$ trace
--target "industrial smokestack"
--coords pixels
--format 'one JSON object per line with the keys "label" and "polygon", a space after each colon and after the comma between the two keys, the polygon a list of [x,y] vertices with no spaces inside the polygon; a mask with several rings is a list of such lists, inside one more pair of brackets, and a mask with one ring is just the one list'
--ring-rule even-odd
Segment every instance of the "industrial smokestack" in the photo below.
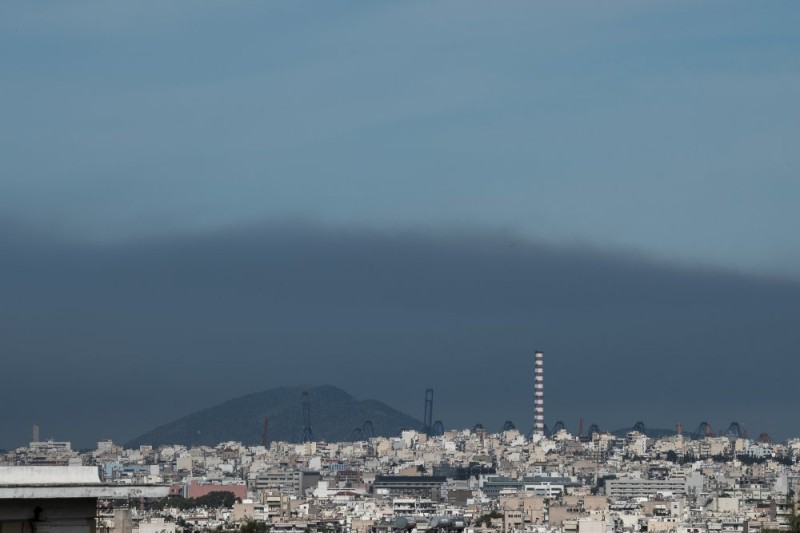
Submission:
{"label": "industrial smokestack", "polygon": [[534,384],[535,390],[534,421],[534,434],[544,436],[544,394],[543,371],[543,351],[535,351],[535,380]]}
{"label": "industrial smokestack", "polygon": [[37,443],[39,442],[40,438],[40,430],[39,425],[35,424],[32,429],[32,442]]}

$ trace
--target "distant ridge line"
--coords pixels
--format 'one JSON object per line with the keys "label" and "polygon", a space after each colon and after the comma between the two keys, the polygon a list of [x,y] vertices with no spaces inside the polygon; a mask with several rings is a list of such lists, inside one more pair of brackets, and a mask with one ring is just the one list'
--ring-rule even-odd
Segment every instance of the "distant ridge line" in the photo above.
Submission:
{"label": "distant ridge line", "polygon": [[222,442],[237,441],[247,445],[258,445],[262,440],[264,416],[269,418],[269,441],[299,442],[302,434],[302,393],[308,391],[315,438],[321,441],[348,441],[355,427],[360,427],[369,420],[376,436],[396,436],[404,429],[422,427],[420,421],[381,402],[373,399],[358,400],[340,388],[328,385],[313,387],[279,387],[234,398],[184,416],[150,430],[124,444],[127,448],[135,448],[141,445],[159,446],[172,444],[189,446],[202,445],[214,446]]}

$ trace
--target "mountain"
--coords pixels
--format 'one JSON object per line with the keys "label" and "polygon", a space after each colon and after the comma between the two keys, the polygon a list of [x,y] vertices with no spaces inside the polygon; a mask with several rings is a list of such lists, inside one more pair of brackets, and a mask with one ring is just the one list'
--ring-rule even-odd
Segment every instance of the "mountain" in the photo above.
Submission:
{"label": "mountain", "polygon": [[302,435],[303,391],[309,393],[311,422],[315,439],[332,442],[349,440],[354,428],[362,428],[366,420],[372,421],[375,436],[397,436],[402,429],[416,429],[422,426],[421,422],[376,400],[358,400],[339,388],[332,386],[321,386],[313,388],[293,387],[281,387],[239,397],[183,417],[147,432],[126,443],[125,447],[137,447],[143,443],[155,446],[168,444],[199,445],[213,445],[227,441],[238,441],[251,445],[257,444],[261,441],[264,417],[269,417],[269,441],[297,442]]}

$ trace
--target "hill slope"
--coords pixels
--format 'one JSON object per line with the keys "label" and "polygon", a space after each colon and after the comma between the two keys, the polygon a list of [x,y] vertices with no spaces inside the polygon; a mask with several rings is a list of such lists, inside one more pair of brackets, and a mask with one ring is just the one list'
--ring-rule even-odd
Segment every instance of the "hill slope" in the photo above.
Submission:
{"label": "hill slope", "polygon": [[396,436],[403,428],[420,428],[421,422],[376,400],[357,400],[341,389],[329,385],[311,388],[293,387],[281,387],[239,397],[183,417],[154,429],[126,443],[126,447],[137,447],[142,444],[159,445],[169,444],[198,445],[213,445],[227,441],[239,441],[250,445],[260,443],[264,416],[269,417],[269,440],[297,442],[301,434],[302,404],[302,393],[307,389],[310,399],[311,421],[316,440],[344,441],[349,439],[353,428],[362,426],[367,419],[372,421],[376,436]]}

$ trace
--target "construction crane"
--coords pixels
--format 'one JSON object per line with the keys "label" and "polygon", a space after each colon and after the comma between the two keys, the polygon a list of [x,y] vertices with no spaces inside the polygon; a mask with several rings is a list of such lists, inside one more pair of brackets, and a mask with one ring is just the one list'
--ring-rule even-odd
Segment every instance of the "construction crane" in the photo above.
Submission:
{"label": "construction crane", "polygon": [[303,443],[315,441],[313,430],[311,423],[310,410],[310,401],[308,392],[304,391],[302,395],[303,402],[302,407],[302,424],[301,437],[300,441]]}
{"label": "construction crane", "polygon": [[267,447],[268,445],[268,420],[269,420],[267,416],[265,416],[263,420],[263,428],[261,440],[261,446]]}
{"label": "construction crane", "polygon": [[738,422],[734,421],[735,422],[731,422],[725,432],[726,437],[732,440],[742,438],[743,432],[742,428]]}
{"label": "construction crane", "polygon": [[502,433],[503,432],[512,430],[516,430],[516,427],[514,423],[510,420],[506,420],[501,428],[500,432]]}
{"label": "construction crane", "polygon": [[425,390],[425,406],[422,432],[430,436],[433,428],[433,391],[432,387]]}
{"label": "construction crane", "polygon": [[693,439],[701,439],[705,437],[713,437],[713,433],[711,425],[704,421],[699,424],[693,435]]}
{"label": "construction crane", "polygon": [[373,424],[371,420],[367,420],[363,423],[362,430],[362,434],[364,438],[368,440],[376,436]]}

